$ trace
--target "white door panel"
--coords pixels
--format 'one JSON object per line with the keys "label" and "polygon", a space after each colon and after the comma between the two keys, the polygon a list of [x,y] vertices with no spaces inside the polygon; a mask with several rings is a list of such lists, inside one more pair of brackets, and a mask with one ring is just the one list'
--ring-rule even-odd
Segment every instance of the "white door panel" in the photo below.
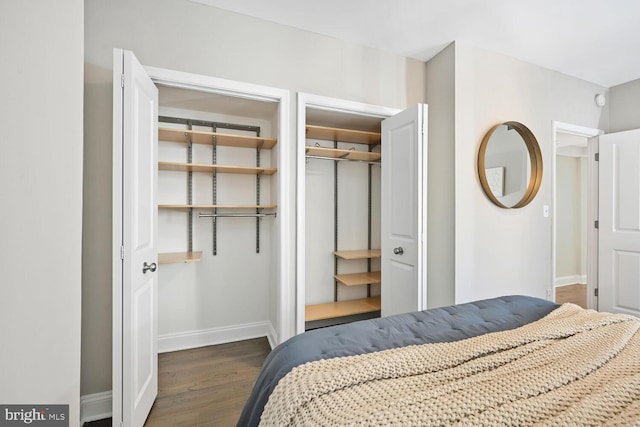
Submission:
{"label": "white door panel", "polygon": [[[157,272],[157,209],[156,205],[157,161],[157,121],[158,92],[155,86],[133,54],[127,51],[121,52],[121,60],[113,65],[116,69],[120,68],[124,77],[121,99],[114,98],[114,115],[121,114],[121,131],[114,130],[114,144],[121,146],[121,166],[114,165],[114,173],[121,173],[122,196],[121,211],[123,260],[121,278],[114,278],[114,286],[120,286],[120,302],[114,298],[114,314],[122,317],[114,320],[114,340],[121,339],[121,348],[114,344],[114,390],[114,422],[121,417],[123,426],[143,426],[157,394]],[[121,86],[116,72],[114,72],[114,85]],[[119,304],[121,309],[115,308]]]}
{"label": "white door panel", "polygon": [[626,313],[640,316],[640,130],[635,130],[600,136],[599,210],[600,214],[599,225],[599,310]]}
{"label": "white door panel", "polygon": [[426,105],[416,105],[382,122],[382,216],[381,220],[382,236],[381,246],[382,254],[382,316],[426,309],[426,255],[422,237],[426,229],[426,153]]}

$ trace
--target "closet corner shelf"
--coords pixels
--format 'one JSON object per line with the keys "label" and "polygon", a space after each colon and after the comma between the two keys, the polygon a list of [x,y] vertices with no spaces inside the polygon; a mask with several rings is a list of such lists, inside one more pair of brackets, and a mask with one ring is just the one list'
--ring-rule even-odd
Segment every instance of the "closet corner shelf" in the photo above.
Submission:
{"label": "closet corner shelf", "polygon": [[367,313],[373,312],[381,310],[381,300],[380,296],[376,296],[360,299],[340,301],[319,304],[307,305],[305,308],[305,321],[307,322]]}
{"label": "closet corner shelf", "polygon": [[158,204],[158,209],[174,209],[185,210],[190,208],[197,209],[273,209],[277,208],[277,205],[217,205],[195,204],[187,205],[189,204]]}
{"label": "closet corner shelf", "polygon": [[381,140],[381,133],[338,128],[327,127],[311,125],[306,125],[306,138],[315,139],[355,143],[364,144],[378,144]]}
{"label": "closet corner shelf", "polygon": [[368,250],[351,250],[335,251],[334,254],[337,257],[346,260],[364,259],[368,259],[381,258],[381,249]]}
{"label": "closet corner shelf", "polygon": [[189,136],[192,142],[198,144],[203,144],[212,145],[215,137],[216,145],[223,146],[250,148],[257,148],[270,149],[274,147],[277,142],[276,138],[269,138],[249,136],[236,135],[213,132],[199,131],[181,129],[167,128],[158,128],[158,139],[161,141],[169,141],[187,143],[187,136]]}
{"label": "closet corner shelf", "polygon": [[341,159],[372,162],[381,160],[381,153],[353,150],[339,149],[311,146],[306,146],[305,150],[307,157],[317,157]]}
{"label": "closet corner shelf", "polygon": [[202,251],[198,251],[194,252],[185,252],[163,253],[158,253],[158,264],[183,263],[196,262],[201,261]]}
{"label": "closet corner shelf", "polygon": [[277,170],[276,168],[264,167],[232,166],[228,166],[205,164],[200,164],[177,162],[158,161],[158,166],[159,170],[169,171],[192,172],[202,172],[211,173],[215,172],[220,173],[242,174],[259,175],[273,175]]}
{"label": "closet corner shelf", "polygon": [[350,274],[338,274],[334,276],[337,281],[347,286],[355,286],[371,284],[377,284],[381,283],[381,274],[380,270],[375,272],[352,273]]}

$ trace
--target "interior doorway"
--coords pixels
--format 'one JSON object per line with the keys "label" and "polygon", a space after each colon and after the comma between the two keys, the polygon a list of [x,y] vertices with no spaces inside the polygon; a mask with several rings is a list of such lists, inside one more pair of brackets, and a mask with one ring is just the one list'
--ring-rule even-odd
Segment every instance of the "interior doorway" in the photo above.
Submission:
{"label": "interior doorway", "polygon": [[557,122],[553,122],[554,141],[552,162],[553,176],[552,263],[554,298],[557,302],[566,302],[558,300],[558,295],[570,294],[576,296],[576,301],[572,301],[593,309],[597,309],[597,272],[598,258],[597,251],[598,185],[598,165],[597,161],[598,135],[604,133],[597,129],[589,128]]}

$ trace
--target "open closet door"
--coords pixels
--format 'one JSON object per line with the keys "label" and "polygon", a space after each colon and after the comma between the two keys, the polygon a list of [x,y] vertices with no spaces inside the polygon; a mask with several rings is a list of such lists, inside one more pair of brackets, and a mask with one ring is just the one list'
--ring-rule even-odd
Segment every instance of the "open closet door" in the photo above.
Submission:
{"label": "open closet door", "polygon": [[599,136],[599,281],[599,302],[598,307],[600,311],[623,313],[640,316],[640,129]]}
{"label": "open closet door", "polygon": [[426,309],[426,248],[424,237],[426,232],[427,146],[426,128],[427,122],[427,106],[419,104],[382,121],[382,164],[381,168],[382,206],[381,214],[382,298],[381,315],[385,316]]}
{"label": "open closet door", "polygon": [[113,424],[134,427],[143,425],[156,397],[158,385],[157,364],[157,220],[156,194],[157,182],[157,137],[158,93],[157,89],[133,53],[116,49],[114,53],[114,155],[113,222],[114,226],[113,329]]}

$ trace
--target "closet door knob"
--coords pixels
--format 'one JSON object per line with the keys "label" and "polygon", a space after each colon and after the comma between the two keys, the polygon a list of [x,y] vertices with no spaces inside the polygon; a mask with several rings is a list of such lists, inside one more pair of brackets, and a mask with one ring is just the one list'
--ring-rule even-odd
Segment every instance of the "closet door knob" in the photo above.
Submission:
{"label": "closet door knob", "polygon": [[149,264],[146,262],[144,262],[142,270],[143,274],[146,274],[148,270],[149,271],[154,272],[156,271],[157,267],[156,263],[153,263]]}
{"label": "closet door knob", "polygon": [[403,253],[404,252],[402,247],[397,247],[393,249],[393,253],[397,255],[402,255]]}

